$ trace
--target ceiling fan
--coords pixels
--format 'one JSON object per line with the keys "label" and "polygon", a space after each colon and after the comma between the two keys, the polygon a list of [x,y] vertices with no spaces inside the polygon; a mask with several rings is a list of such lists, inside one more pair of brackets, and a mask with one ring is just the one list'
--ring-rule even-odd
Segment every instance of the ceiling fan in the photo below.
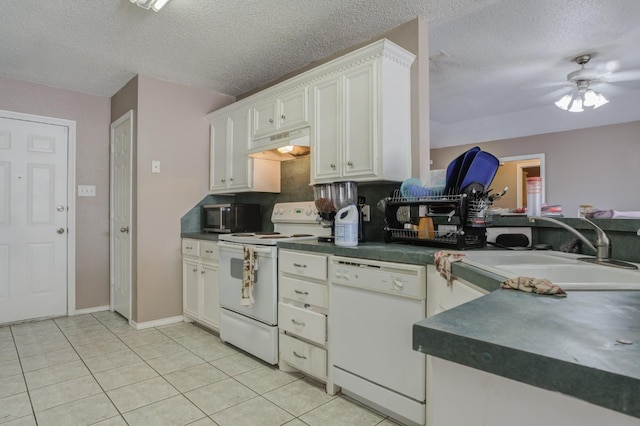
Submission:
{"label": "ceiling fan", "polygon": [[626,81],[636,80],[640,79],[640,73],[636,72],[626,72],[613,74],[601,72],[594,68],[586,68],[585,66],[592,58],[592,54],[582,54],[573,59],[582,68],[567,74],[567,85],[573,88],[571,92],[561,97],[555,104],[560,109],[571,112],[583,112],[585,107],[596,109],[610,102],[603,94],[594,90],[591,86],[601,83],[612,83]]}
{"label": "ceiling fan", "polygon": [[576,87],[568,94],[566,94],[554,104],[559,108],[571,112],[582,112],[584,107],[591,107],[595,109],[608,103],[609,101],[602,94],[591,89],[589,85],[604,81],[604,76],[593,69],[588,69],[584,66],[592,59],[590,54],[579,55],[573,60],[582,67],[578,70],[572,72],[567,75],[567,82]]}

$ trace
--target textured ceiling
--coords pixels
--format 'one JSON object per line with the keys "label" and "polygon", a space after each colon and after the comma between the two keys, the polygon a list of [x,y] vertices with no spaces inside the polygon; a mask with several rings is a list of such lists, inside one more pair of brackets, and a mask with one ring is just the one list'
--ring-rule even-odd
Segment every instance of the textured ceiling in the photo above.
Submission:
{"label": "textured ceiling", "polygon": [[[530,127],[521,131],[522,135],[640,119],[640,109],[630,102],[640,89],[640,1],[636,0],[311,0],[171,0],[160,13],[145,11],[125,0],[24,0],[3,2],[0,18],[0,76],[24,80],[109,97],[138,73],[232,95],[242,94],[321,58],[361,42],[422,15],[428,23],[431,56],[442,49],[451,56],[433,59],[430,69],[431,114],[433,147],[472,142],[483,134],[485,138],[513,137],[514,127]],[[598,110],[577,114],[555,111],[552,102],[562,94],[566,74],[578,68],[570,59],[584,52],[595,53],[590,65],[634,81],[599,84],[612,102]],[[496,131],[497,117],[510,116],[510,125]]]}

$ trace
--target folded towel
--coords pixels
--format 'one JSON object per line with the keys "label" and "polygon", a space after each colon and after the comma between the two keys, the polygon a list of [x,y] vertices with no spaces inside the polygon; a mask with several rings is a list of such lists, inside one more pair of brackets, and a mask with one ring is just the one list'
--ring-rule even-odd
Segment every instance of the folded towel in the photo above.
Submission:
{"label": "folded towel", "polygon": [[520,290],[525,292],[549,295],[553,295],[559,297],[566,297],[566,293],[563,289],[546,279],[542,279],[527,277],[515,277],[507,280],[501,283],[501,288]]}
{"label": "folded towel", "polygon": [[453,262],[460,261],[464,256],[464,254],[460,252],[450,251],[440,251],[435,254],[435,265],[438,271],[443,278],[445,278],[448,286],[452,285],[451,279],[452,281],[451,267]]}
{"label": "folded towel", "polygon": [[252,306],[255,302],[253,296],[253,290],[256,277],[255,273],[258,268],[258,263],[256,254],[252,246],[244,246],[244,250],[243,255],[244,255],[242,287],[241,294],[241,305],[246,306]]}

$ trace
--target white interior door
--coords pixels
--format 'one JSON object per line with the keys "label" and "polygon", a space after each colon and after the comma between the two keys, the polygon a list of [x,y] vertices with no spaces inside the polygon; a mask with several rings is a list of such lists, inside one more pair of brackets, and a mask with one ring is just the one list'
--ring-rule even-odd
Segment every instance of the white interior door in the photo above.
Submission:
{"label": "white interior door", "polygon": [[130,111],[111,124],[111,156],[110,215],[111,219],[110,234],[111,244],[110,277],[112,293],[111,301],[112,309],[131,320],[131,276],[132,268],[131,263],[132,199],[132,157],[133,119],[133,111]]}
{"label": "white interior door", "polygon": [[4,117],[0,117],[0,323],[67,314],[68,288],[67,264],[68,248],[68,167],[69,130],[68,126]]}

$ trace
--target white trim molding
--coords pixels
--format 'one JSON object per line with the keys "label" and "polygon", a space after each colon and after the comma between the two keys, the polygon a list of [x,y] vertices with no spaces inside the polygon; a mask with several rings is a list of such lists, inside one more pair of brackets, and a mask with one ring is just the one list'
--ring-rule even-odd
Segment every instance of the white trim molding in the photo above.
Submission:
{"label": "white trim molding", "polygon": [[69,316],[78,315],[88,314],[105,311],[109,311],[110,308],[108,304],[104,306],[100,306],[87,308],[79,309],[75,310],[73,314],[69,314]]}
{"label": "white trim molding", "polygon": [[128,324],[135,329],[139,330],[167,325],[185,321],[182,315],[179,316],[177,316],[160,319],[141,323],[137,323],[131,319]]}

